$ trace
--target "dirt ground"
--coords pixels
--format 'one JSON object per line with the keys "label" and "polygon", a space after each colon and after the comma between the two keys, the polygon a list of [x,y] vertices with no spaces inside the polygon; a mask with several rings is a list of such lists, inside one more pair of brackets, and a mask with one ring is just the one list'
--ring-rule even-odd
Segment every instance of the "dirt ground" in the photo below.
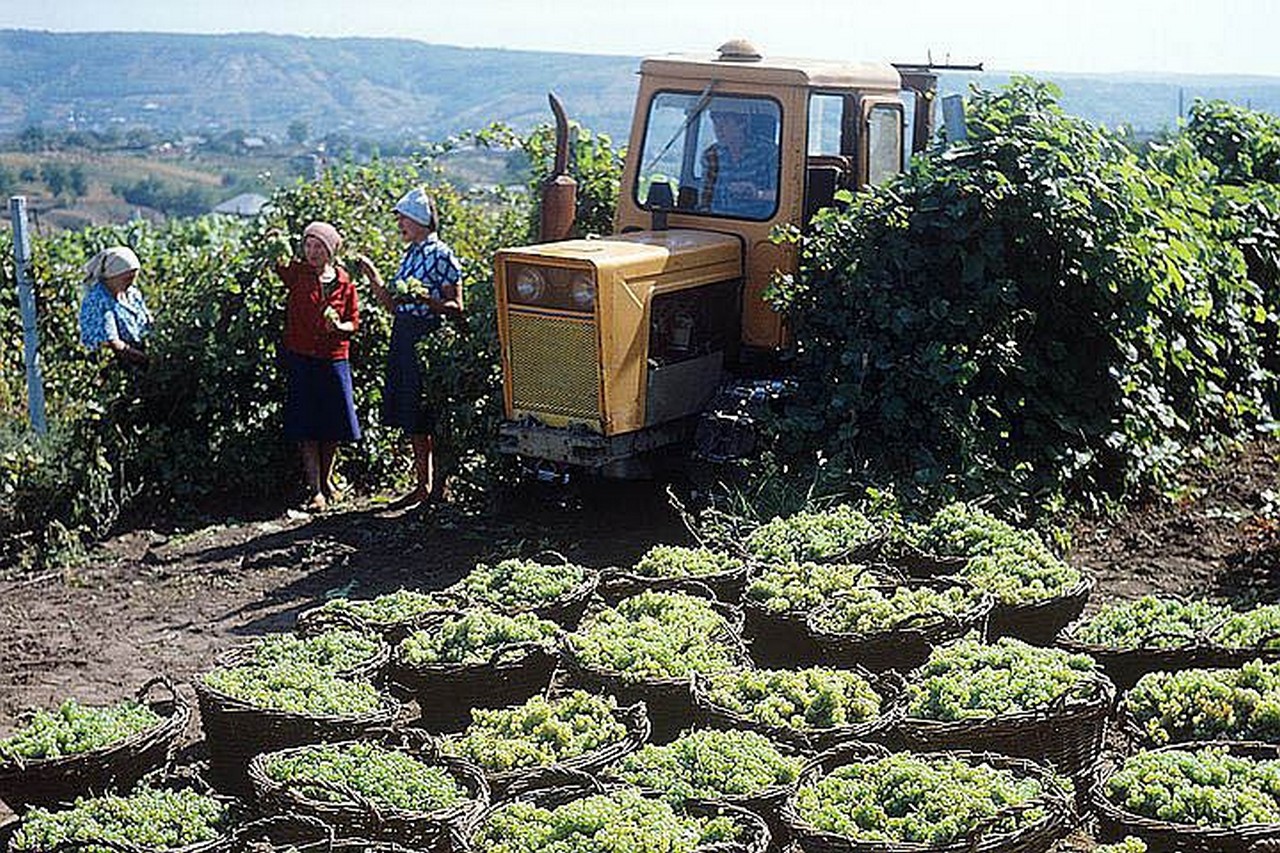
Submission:
{"label": "dirt ground", "polygon": [[[519,512],[470,517],[448,506],[423,513],[397,514],[378,501],[359,501],[317,517],[291,511],[277,517],[209,523],[192,530],[139,530],[109,540],[81,566],[0,585],[0,734],[12,728],[23,709],[51,705],[70,695],[85,701],[111,701],[161,672],[180,684],[210,666],[216,655],[251,635],[290,629],[298,612],[335,593],[366,597],[402,587],[439,588],[451,583],[478,561],[551,550],[583,564],[603,566],[630,562],[655,542],[685,542],[688,536],[661,488],[650,484],[619,484],[562,500],[549,492],[528,494]],[[1216,464],[1188,472],[1181,499],[1137,507],[1121,517],[1079,526],[1069,561],[1095,574],[1098,583],[1090,610],[1108,600],[1156,591],[1248,601],[1275,601],[1280,588],[1280,493],[1280,442],[1257,442]],[[1062,848],[1087,851],[1093,844],[1082,831]]]}

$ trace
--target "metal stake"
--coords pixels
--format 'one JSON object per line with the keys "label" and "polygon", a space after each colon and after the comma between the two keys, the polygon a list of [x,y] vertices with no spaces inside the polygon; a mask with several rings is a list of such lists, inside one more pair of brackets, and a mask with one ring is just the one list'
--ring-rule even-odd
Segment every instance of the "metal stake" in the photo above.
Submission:
{"label": "metal stake", "polygon": [[39,359],[34,288],[30,274],[31,250],[25,196],[13,196],[9,199],[14,251],[14,266],[24,333],[24,358],[26,369],[29,417],[34,431],[39,435],[45,435],[47,431],[43,382]]}

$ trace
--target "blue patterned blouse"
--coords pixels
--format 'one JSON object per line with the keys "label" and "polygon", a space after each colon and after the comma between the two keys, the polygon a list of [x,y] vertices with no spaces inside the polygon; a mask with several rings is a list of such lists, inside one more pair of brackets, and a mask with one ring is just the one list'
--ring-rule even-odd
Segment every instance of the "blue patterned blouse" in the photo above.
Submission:
{"label": "blue patterned blouse", "polygon": [[82,302],[79,319],[81,341],[86,348],[96,349],[108,341],[121,340],[131,344],[140,344],[152,326],[152,317],[146,306],[140,289],[132,285],[126,289],[119,299],[115,298],[100,280],[89,287]]}
{"label": "blue patterned blouse", "polygon": [[[416,278],[427,286],[433,298],[443,299],[441,289],[444,285],[457,285],[461,276],[461,265],[451,248],[433,233],[421,242],[411,244],[407,249],[395,277],[395,281],[402,281],[411,278]],[[407,302],[396,305],[396,312],[424,317],[435,316],[432,310],[426,303]]]}

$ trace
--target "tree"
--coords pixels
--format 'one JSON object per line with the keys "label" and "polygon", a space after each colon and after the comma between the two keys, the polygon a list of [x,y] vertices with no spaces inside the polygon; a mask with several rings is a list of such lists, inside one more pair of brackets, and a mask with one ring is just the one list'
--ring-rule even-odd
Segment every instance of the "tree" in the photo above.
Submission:
{"label": "tree", "polygon": [[87,194],[88,184],[87,178],[83,164],[77,163],[71,166],[68,172],[68,178],[71,194],[75,197],[82,197]]}
{"label": "tree", "polygon": [[66,167],[58,163],[46,163],[41,166],[40,174],[41,178],[55,198],[61,195],[67,189],[69,174]]}
{"label": "tree", "polygon": [[295,143],[301,145],[306,141],[310,134],[310,126],[305,120],[297,119],[289,123],[287,130],[288,138]]}
{"label": "tree", "polygon": [[0,196],[8,197],[16,187],[16,182],[14,172],[4,164],[0,164]]}

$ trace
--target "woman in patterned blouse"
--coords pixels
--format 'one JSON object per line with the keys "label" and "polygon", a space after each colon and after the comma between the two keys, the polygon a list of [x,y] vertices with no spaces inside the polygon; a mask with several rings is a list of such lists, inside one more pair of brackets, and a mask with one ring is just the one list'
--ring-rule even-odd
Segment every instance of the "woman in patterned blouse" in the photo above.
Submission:
{"label": "woman in patterned blouse", "polygon": [[398,507],[409,508],[438,497],[443,483],[436,479],[433,460],[435,415],[424,403],[422,367],[416,349],[417,342],[438,328],[445,316],[462,316],[461,265],[449,246],[438,238],[436,216],[432,200],[424,188],[418,187],[405,194],[394,207],[400,236],[407,246],[390,290],[370,260],[362,255],[356,259],[356,269],[368,280],[379,303],[394,316],[383,399],[383,420],[389,425],[399,427],[408,434],[413,450],[416,488],[397,502]]}
{"label": "woman in patterned blouse", "polygon": [[106,249],[98,253],[84,268],[86,289],[79,315],[80,334],[83,345],[92,350],[107,349],[125,364],[144,366],[148,361],[144,340],[151,328],[152,320],[141,292],[134,283],[140,268],[139,260],[131,248],[120,246]]}

